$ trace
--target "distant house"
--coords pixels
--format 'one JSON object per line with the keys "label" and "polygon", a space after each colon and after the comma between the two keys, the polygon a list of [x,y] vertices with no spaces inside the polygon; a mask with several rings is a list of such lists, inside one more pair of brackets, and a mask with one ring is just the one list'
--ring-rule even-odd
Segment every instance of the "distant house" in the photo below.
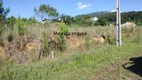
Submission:
{"label": "distant house", "polygon": [[96,17],[92,17],[91,20],[94,21],[98,21],[98,18]]}
{"label": "distant house", "polygon": [[123,27],[135,27],[137,25],[135,23],[131,22],[127,22],[121,25]]}

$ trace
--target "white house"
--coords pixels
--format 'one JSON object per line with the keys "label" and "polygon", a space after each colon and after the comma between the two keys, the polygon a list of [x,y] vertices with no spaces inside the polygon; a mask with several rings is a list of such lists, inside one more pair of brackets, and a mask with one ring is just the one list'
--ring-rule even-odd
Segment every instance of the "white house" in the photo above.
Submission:
{"label": "white house", "polygon": [[94,21],[98,21],[98,19],[99,18],[95,17],[90,18]]}

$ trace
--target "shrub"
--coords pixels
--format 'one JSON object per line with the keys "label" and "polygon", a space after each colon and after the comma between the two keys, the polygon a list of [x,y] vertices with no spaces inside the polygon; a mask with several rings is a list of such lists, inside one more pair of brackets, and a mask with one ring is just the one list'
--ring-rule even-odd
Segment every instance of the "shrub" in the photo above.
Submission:
{"label": "shrub", "polygon": [[103,18],[100,18],[96,23],[95,21],[94,25],[98,25],[103,26],[107,25],[107,21]]}
{"label": "shrub", "polygon": [[63,38],[65,38],[65,34],[68,32],[68,28],[67,25],[63,24],[60,25],[60,30],[61,36],[60,34],[59,42],[60,50],[63,51],[66,49],[65,39]]}
{"label": "shrub", "polygon": [[24,35],[26,27],[24,26],[27,26],[26,22],[24,22],[19,16],[17,20],[16,21],[16,22],[18,26],[18,29],[19,35]]}
{"label": "shrub", "polygon": [[43,32],[43,43],[44,47],[43,52],[43,56],[47,56],[49,54],[48,51],[48,40],[46,36],[46,34],[47,33]]}
{"label": "shrub", "polygon": [[90,37],[86,37],[85,40],[85,45],[88,50],[90,47],[90,42],[89,44],[90,40]]}

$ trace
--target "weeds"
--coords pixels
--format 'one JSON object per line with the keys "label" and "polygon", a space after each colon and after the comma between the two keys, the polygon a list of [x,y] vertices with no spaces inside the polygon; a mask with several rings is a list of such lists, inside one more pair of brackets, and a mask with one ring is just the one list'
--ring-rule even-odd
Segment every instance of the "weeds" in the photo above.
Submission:
{"label": "weeds", "polygon": [[[103,34],[110,33],[109,35],[110,39],[109,43],[114,44],[115,42],[115,28],[109,27],[99,27],[79,28],[81,27],[73,28],[71,27],[69,28],[65,25],[55,28],[50,28],[53,26],[48,26],[44,25],[44,28],[42,25],[38,24],[34,24],[26,28],[23,37],[23,39],[16,39],[18,35],[17,32],[17,28],[13,27],[15,28],[14,30],[6,29],[3,33],[2,40],[4,41],[4,45],[6,45],[10,44],[11,46],[14,45],[9,51],[13,51],[13,56],[12,56],[15,60],[26,63],[28,64],[23,64],[19,65],[19,64],[8,63],[8,64],[9,65],[4,67],[5,63],[2,59],[0,62],[2,71],[0,74],[0,80],[17,80],[21,79],[25,80],[47,80],[45,79],[54,80],[58,80],[56,79],[64,80],[79,79],[86,80],[91,74],[95,75],[96,73],[101,67],[100,65],[107,66],[113,63],[121,62],[123,60],[130,56],[134,56],[139,50],[140,52],[142,47],[141,44],[141,28],[127,29],[123,29],[123,46],[121,47],[117,47],[114,45],[98,44],[100,43],[91,42],[91,36],[98,34]],[[54,31],[55,30],[60,30],[61,33],[65,33],[69,31],[74,31],[78,32],[82,31],[87,32],[88,35],[81,38],[81,39],[85,39],[85,46],[84,44],[86,51],[82,50],[81,52],[75,49],[71,49],[70,52],[65,48],[68,47],[65,43],[65,35],[60,35],[55,45],[59,45],[58,50],[59,48],[62,52],[61,53],[65,56],[58,56],[54,59],[52,60],[48,59],[48,58],[44,60],[38,61],[39,54],[43,51],[44,56],[48,56],[49,48],[51,48],[50,44],[48,42],[48,38],[49,36],[54,37],[56,36],[51,35]],[[33,41],[35,40],[36,48],[35,52],[32,53],[26,52],[24,44],[27,43],[28,40]],[[17,41],[19,41],[23,42],[23,47],[20,48],[20,50],[17,49],[18,45]],[[127,36],[125,35],[133,32],[133,36],[129,38],[125,37]],[[12,32],[13,40],[10,38],[11,34]],[[65,54],[70,53],[70,56]],[[22,52],[20,54],[20,51],[24,51]],[[42,41],[43,39],[43,43],[41,43]],[[15,29],[16,32],[14,32]],[[107,37],[106,40],[108,39]]]}
{"label": "weeds", "polygon": [[44,52],[43,56],[48,56],[49,54],[48,41],[47,37],[44,31],[43,33],[43,41],[44,47],[43,54]]}
{"label": "weeds", "polygon": [[58,36],[60,36],[59,41],[59,43],[60,51],[64,51],[66,49],[65,38],[66,35],[65,35],[68,31],[67,25],[63,24],[61,25],[60,26],[60,31],[61,35]]}

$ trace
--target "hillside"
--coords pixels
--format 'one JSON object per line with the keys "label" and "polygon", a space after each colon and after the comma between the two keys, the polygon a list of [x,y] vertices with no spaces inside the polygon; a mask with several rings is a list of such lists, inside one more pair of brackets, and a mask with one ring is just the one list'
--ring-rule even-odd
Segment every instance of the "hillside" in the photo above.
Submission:
{"label": "hillside", "polygon": [[101,16],[112,13],[108,11],[99,11],[101,12],[96,12],[85,14],[81,14],[74,17],[77,18],[81,17],[85,15],[90,15],[92,17],[97,17]]}
{"label": "hillside", "polygon": [[[71,8],[71,3],[74,7],[74,2],[70,2],[54,0],[51,1],[52,5],[45,4],[47,0],[45,2],[39,1],[29,0],[32,2],[28,2],[28,0],[24,0],[24,2],[19,1],[17,0],[16,2],[12,1],[9,3],[5,0],[1,0],[0,3],[0,80],[142,80],[142,44],[142,11],[122,12],[122,23],[127,22],[127,24],[122,26],[121,31],[122,29],[121,35],[116,35],[116,30],[121,30],[116,28],[116,12],[113,13],[105,11],[97,12],[86,14],[79,15],[75,17],[71,17],[71,15],[62,14],[59,12],[62,9],[65,13],[77,14],[78,13],[73,6]],[[87,9],[93,5],[90,3],[86,4],[82,2],[77,2],[77,10]],[[116,36],[122,36],[122,45],[117,46],[117,40]],[[55,8],[61,1],[68,5],[58,6],[59,11]],[[10,6],[10,8],[5,8],[6,5]],[[96,16],[100,19],[91,18]],[[3,2],[7,4],[3,6]],[[20,15],[15,17],[18,13]],[[39,6],[34,6],[37,5],[39,4]],[[33,8],[33,11],[30,9]],[[75,11],[75,13],[71,13]],[[134,22],[133,24],[130,22]],[[72,12],[73,7],[74,9]],[[29,16],[34,15],[31,17]],[[70,3],[70,5],[67,4]]]}
{"label": "hillside", "polygon": [[[142,25],[142,18],[141,20],[142,16],[142,11],[130,11],[128,12],[123,12],[121,13],[121,17],[122,23],[129,22],[134,22],[138,25]],[[74,18],[78,18],[81,17],[85,15],[88,15],[92,17],[96,17],[95,16],[99,18],[102,18],[111,23],[114,23],[116,20],[116,14],[114,11],[113,13],[106,11],[100,11],[102,12],[97,12],[80,15],[78,15]]]}
{"label": "hillside", "polygon": [[[59,56],[51,60],[50,58],[45,59],[35,63],[27,64],[19,64],[13,65],[10,60],[5,67],[1,72],[0,75],[0,79],[3,80],[48,80],[46,79],[51,80],[102,80],[106,79],[113,80],[125,80],[130,79],[135,80],[142,79],[138,74],[137,72],[129,72],[132,70],[128,68],[132,66],[132,65],[130,65],[126,66],[126,69],[122,66],[126,63],[128,63],[130,58],[137,57],[137,56],[140,57],[142,52],[141,48],[142,48],[142,42],[141,32],[142,28],[140,27],[138,27],[133,30],[125,28],[123,30],[123,46],[121,47],[115,46],[117,45],[99,44],[97,45],[95,44],[86,51],[87,50],[79,50],[75,49],[72,51],[62,53],[62,56]],[[104,30],[108,32],[109,31],[116,28],[110,28],[105,27],[107,28],[93,28],[91,29],[92,31],[97,29],[99,32],[100,30],[102,31]],[[90,29],[82,28],[78,28],[75,30],[80,30],[85,31],[83,30],[88,30]],[[137,63],[134,62],[133,65],[137,64]],[[72,28],[68,30],[72,30],[74,28]],[[140,68],[141,64],[141,62],[139,65]],[[132,34],[131,35],[131,36],[128,35]]]}

